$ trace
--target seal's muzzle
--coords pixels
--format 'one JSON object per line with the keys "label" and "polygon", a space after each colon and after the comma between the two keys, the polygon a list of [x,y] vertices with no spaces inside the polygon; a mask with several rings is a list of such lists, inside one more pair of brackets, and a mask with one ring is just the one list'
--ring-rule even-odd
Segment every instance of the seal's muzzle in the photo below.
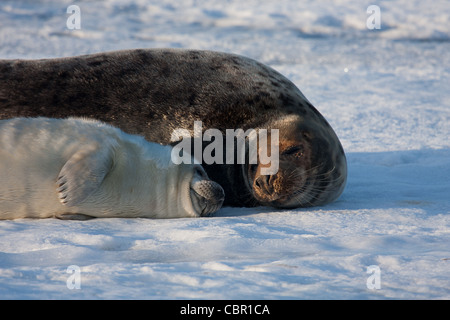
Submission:
{"label": "seal's muzzle", "polygon": [[195,199],[192,199],[195,210],[200,213],[200,216],[207,216],[215,212],[220,209],[223,203],[225,196],[224,191],[220,185],[210,180],[201,180],[192,184],[191,188],[194,192],[193,193]]}

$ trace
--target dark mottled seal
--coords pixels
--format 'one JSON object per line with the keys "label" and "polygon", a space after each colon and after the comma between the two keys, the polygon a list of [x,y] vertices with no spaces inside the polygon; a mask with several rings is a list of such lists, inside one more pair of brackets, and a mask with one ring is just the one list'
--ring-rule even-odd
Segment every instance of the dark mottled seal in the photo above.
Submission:
{"label": "dark mottled seal", "polygon": [[279,129],[279,169],[277,174],[266,176],[260,174],[262,165],[236,164],[232,165],[216,164],[205,166],[208,175],[223,186],[226,196],[224,205],[243,206],[265,205],[284,208],[305,207],[325,204],[336,199],[344,189],[347,173],[346,159],[342,146],[335,133],[323,116],[317,111],[294,84],[274,70],[251,59],[233,54],[195,50],[150,49],[120,51],[57,59],[27,60],[0,60],[0,118],[45,116],[59,118],[74,116],[83,116],[97,119],[114,125],[129,133],[143,135],[147,140],[169,145],[173,129],[181,128],[192,130],[194,121],[202,121],[203,129],[216,128],[223,132],[227,129],[240,128],[244,130],[254,128]]}

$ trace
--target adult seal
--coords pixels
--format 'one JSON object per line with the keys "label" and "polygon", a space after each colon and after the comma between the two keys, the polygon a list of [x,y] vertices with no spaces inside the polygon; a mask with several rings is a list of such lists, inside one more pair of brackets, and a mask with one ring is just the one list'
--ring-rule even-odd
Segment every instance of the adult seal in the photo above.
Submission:
{"label": "adult seal", "polygon": [[213,128],[223,131],[239,128],[244,130],[262,128],[279,130],[279,168],[276,174],[261,175],[262,164],[213,164],[204,166],[210,178],[223,186],[226,196],[224,204],[234,206],[251,206],[264,205],[282,208],[290,208],[323,205],[335,200],[343,191],[346,182],[347,172],[346,158],[340,142],[330,125],[294,84],[275,70],[256,61],[239,55],[208,51],[173,49],[137,49],[63,58],[35,60],[0,60],[0,118],[43,116],[61,118],[72,116],[83,116],[98,119],[116,126],[129,133],[143,135],[147,140],[170,145],[173,131],[180,128],[189,129],[192,133],[194,121],[201,121],[203,131]]}
{"label": "adult seal", "polygon": [[127,134],[118,129],[95,120],[77,119],[17,118],[8,120],[0,120],[0,204],[0,219],[33,218],[46,218],[77,219],[122,217],[162,218],[191,217],[205,216],[219,209],[224,199],[223,190],[218,184],[209,180],[201,166],[197,164],[186,164],[176,165],[171,162],[171,147],[148,142],[142,137]]}

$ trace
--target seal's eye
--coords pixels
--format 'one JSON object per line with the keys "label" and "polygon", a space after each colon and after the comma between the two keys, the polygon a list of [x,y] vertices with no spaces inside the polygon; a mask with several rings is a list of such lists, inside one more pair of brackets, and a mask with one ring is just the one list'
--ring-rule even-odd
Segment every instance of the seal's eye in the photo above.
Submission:
{"label": "seal's eye", "polygon": [[284,155],[294,155],[301,156],[302,154],[303,148],[300,146],[294,146],[290,147],[281,153]]}
{"label": "seal's eye", "polygon": [[194,174],[195,175],[199,176],[205,179],[206,178],[206,174],[205,173],[201,168],[197,167],[195,167]]}

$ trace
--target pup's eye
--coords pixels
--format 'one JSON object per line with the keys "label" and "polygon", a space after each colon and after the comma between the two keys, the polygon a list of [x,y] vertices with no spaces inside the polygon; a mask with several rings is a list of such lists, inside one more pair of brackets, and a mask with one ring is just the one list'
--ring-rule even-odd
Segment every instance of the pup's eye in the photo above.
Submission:
{"label": "pup's eye", "polygon": [[256,173],[258,166],[257,164],[251,164],[250,166],[250,170],[253,174]]}
{"label": "pup's eye", "polygon": [[197,167],[196,166],[194,173],[196,175],[200,175],[198,176],[204,177],[205,175],[204,171]]}
{"label": "pup's eye", "polygon": [[294,146],[290,147],[281,153],[284,155],[287,155],[302,154],[303,148],[300,146]]}

